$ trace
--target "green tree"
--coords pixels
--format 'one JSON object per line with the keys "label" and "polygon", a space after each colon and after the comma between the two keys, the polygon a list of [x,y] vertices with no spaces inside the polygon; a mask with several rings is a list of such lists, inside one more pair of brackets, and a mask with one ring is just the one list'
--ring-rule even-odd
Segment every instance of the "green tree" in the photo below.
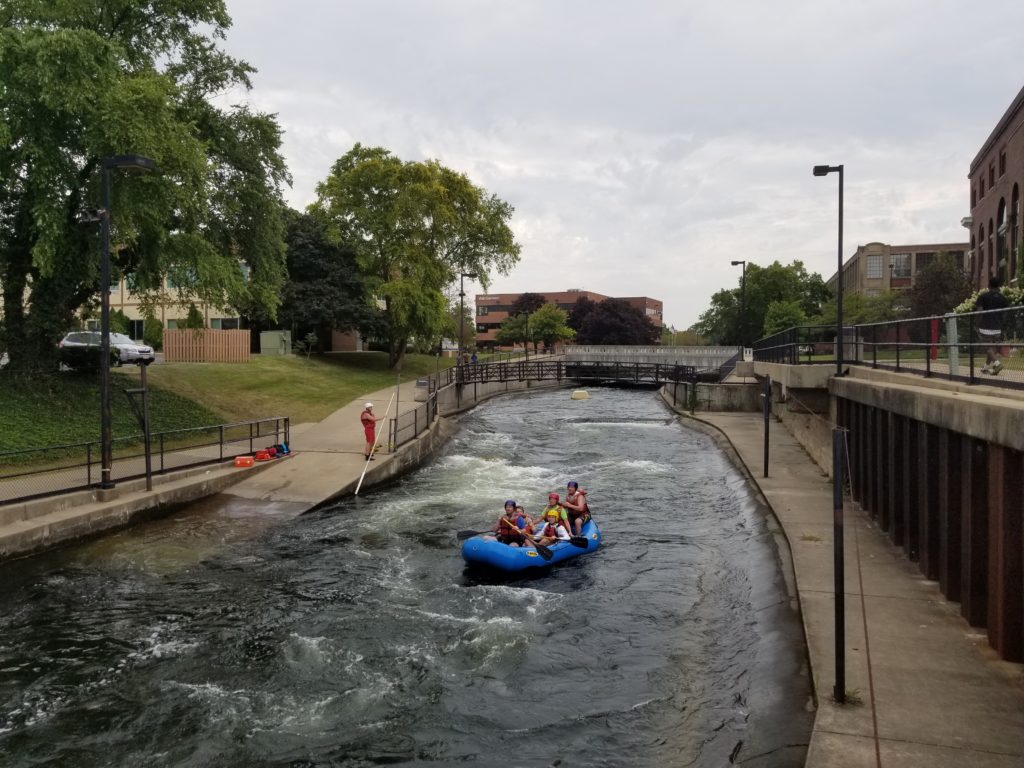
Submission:
{"label": "green tree", "polygon": [[447,305],[442,291],[458,279],[461,273],[477,273],[486,289],[488,272],[493,269],[505,275],[518,260],[520,250],[508,225],[513,208],[470,182],[468,178],[432,160],[425,162],[402,161],[383,148],[356,145],[335,163],[328,178],[317,187],[318,199],[310,211],[324,220],[333,239],[355,246],[360,267],[367,279],[370,292],[384,302],[383,317],[391,367],[399,368],[410,336],[436,337],[446,325]]}
{"label": "green tree", "polygon": [[[512,315],[502,322],[501,326],[497,332],[495,337],[497,342],[502,345],[514,345],[521,342],[525,345],[532,339],[529,321],[529,314],[525,314]],[[534,345],[536,350],[536,341]]]}
{"label": "green tree", "polygon": [[806,316],[802,307],[798,301],[792,300],[788,301],[778,301],[770,303],[766,312],[763,330],[764,336],[770,336],[792,327],[806,324]]}
{"label": "green tree", "polygon": [[572,340],[576,335],[574,330],[567,325],[568,313],[552,303],[547,303],[528,316],[533,339],[542,342],[546,348],[552,348],[557,342]]}
{"label": "green tree", "polygon": [[[165,277],[171,277],[182,301],[203,301],[215,306],[258,307],[273,316],[284,276],[280,186],[287,181],[275,118],[243,107],[216,106],[212,99],[234,88],[248,88],[252,68],[221,51],[216,44],[230,24],[223,0],[75,0],[8,0],[0,13],[0,282],[3,292],[4,331],[13,367],[50,366],[56,340],[71,323],[75,313],[99,302],[100,242],[95,212],[101,207],[100,178],[103,158],[134,152],[155,159],[159,171],[135,176],[111,170],[111,258],[114,277],[125,276],[150,309],[160,300]],[[239,267],[240,260],[248,266],[248,280]]]}
{"label": "green tree", "polygon": [[179,327],[194,330],[202,329],[206,327],[206,322],[202,312],[198,308],[195,303],[190,303],[186,317]]}
{"label": "green tree", "polygon": [[364,280],[358,269],[355,249],[345,244],[334,243],[328,237],[323,223],[311,215],[288,211],[286,233],[288,280],[283,289],[280,316],[282,324],[291,328],[296,339],[312,332],[320,339],[329,339],[333,330],[357,329],[367,338],[380,332],[380,313],[372,303]]}
{"label": "green tree", "polygon": [[[884,291],[872,296],[859,293],[849,293],[844,296],[843,319],[844,325],[852,325],[887,322],[907,316],[907,294],[902,291]],[[822,305],[819,313],[807,321],[809,325],[817,325],[834,326],[836,322],[836,312],[837,308],[835,299],[831,298]]]}
{"label": "green tree", "polygon": [[951,311],[972,293],[973,287],[969,276],[950,254],[943,252],[938,254],[922,269],[917,273],[914,283],[907,296],[911,317],[924,317],[944,314]]}
{"label": "green tree", "polygon": [[787,266],[776,261],[765,268],[751,262],[746,265],[745,286],[729,289],[720,290],[712,296],[710,308],[702,313],[695,328],[699,334],[717,343],[734,344],[755,340],[764,335],[765,320],[769,305],[777,301],[795,301],[807,317],[820,313],[821,304],[829,298],[831,293],[818,273],[808,273],[802,262],[796,260]]}

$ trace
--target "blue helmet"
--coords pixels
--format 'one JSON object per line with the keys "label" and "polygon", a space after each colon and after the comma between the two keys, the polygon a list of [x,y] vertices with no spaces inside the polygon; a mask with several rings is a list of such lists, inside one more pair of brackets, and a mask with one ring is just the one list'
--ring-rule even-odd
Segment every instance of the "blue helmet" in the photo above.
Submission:
{"label": "blue helmet", "polygon": [[573,480],[567,483],[567,488],[571,488],[578,489],[578,482]]}
{"label": "blue helmet", "polygon": [[505,501],[504,506],[506,507],[510,506],[514,507],[516,506],[516,502],[514,500],[510,499]]}

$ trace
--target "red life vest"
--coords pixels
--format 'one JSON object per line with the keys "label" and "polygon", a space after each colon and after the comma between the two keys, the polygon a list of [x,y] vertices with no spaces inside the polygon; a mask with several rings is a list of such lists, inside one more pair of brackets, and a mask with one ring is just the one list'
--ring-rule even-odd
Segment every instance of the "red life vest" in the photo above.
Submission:
{"label": "red life vest", "polygon": [[520,533],[515,524],[504,516],[499,519],[498,536],[509,537],[515,536]]}

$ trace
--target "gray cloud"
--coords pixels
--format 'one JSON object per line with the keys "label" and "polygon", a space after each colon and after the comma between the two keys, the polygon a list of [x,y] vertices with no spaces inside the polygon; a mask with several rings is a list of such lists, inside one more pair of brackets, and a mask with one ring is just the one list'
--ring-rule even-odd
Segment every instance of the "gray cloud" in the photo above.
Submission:
{"label": "gray cloud", "polygon": [[1018,90],[1024,50],[1012,32],[1024,23],[1024,7],[1010,2],[847,2],[787,0],[709,4],[649,0],[631,4],[601,0],[412,0],[312,1],[228,0],[235,23],[224,45],[259,69],[250,101],[279,115],[295,184],[287,197],[297,208],[309,204],[332,162],[356,142],[387,147],[404,159],[436,158],[516,206],[513,227],[523,247],[522,262],[509,277],[492,276],[491,291],[587,289],[610,295],[648,295],[664,300],[666,321],[682,328],[694,322],[716,289],[738,285],[737,257],[764,264],[799,259],[826,278],[836,270],[835,178],[812,178],[811,165],[844,163],[846,170],[846,255],[864,241],[935,242],[964,240],[958,219],[968,212],[966,175],[970,161]]}

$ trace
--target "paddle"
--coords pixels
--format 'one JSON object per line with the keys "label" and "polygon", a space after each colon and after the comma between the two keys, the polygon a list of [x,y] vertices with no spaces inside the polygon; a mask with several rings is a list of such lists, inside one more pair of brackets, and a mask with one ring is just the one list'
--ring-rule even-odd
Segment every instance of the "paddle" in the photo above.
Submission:
{"label": "paddle", "polygon": [[[520,533],[535,547],[537,552],[545,561],[549,561],[553,557],[553,553],[547,546],[537,543],[534,539],[524,532]],[[457,532],[457,540],[465,540],[478,535],[483,535],[493,533],[493,531],[480,531],[465,530]]]}

